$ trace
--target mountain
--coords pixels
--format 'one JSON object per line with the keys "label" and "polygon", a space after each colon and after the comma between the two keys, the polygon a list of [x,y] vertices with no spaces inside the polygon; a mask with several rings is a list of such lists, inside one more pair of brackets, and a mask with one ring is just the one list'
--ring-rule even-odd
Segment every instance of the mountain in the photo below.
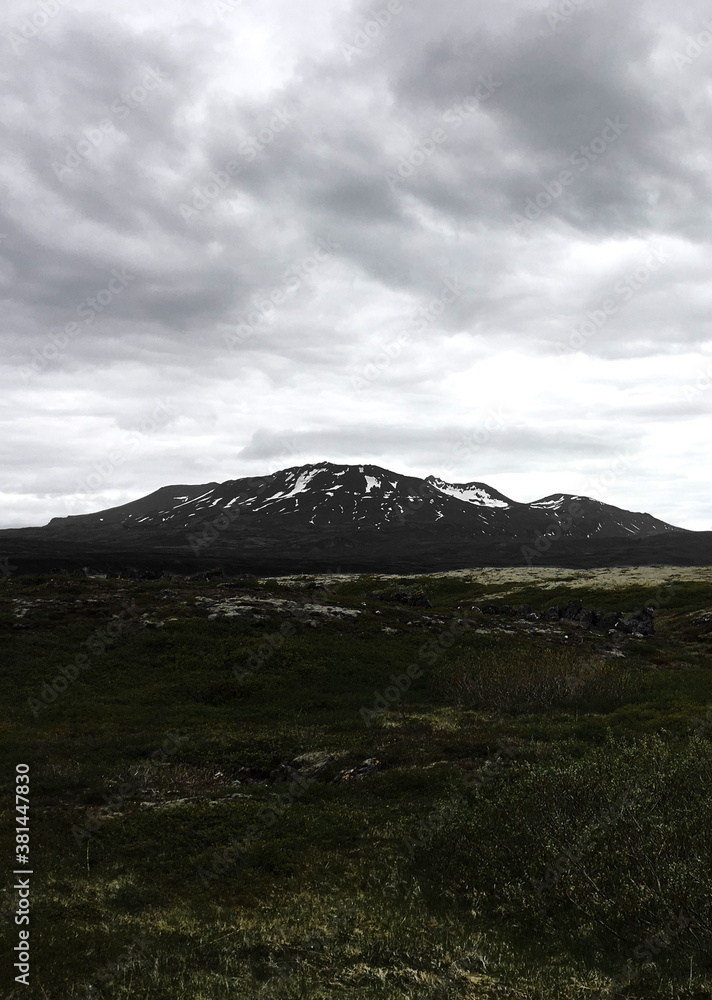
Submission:
{"label": "mountain", "polygon": [[256,477],[192,486],[167,486],[139,500],[96,513],[51,519],[48,527],[64,530],[121,528],[127,530],[163,529],[192,531],[226,513],[232,521],[244,516],[263,524],[271,518],[279,527],[312,528],[340,527],[380,530],[409,523],[465,528],[473,536],[495,536],[524,542],[544,533],[579,538],[621,538],[681,530],[646,513],[632,513],[583,496],[557,494],[529,503],[515,502],[483,483],[452,484],[432,476],[422,479],[402,475],[373,465],[345,466],[324,463],[285,469],[265,477]]}
{"label": "mountain", "polygon": [[712,533],[684,531],[646,513],[630,512],[581,495],[554,494],[529,503],[514,501],[482,482],[450,483],[431,475],[423,479],[393,472],[374,465],[340,465],[321,463],[284,469],[270,475],[196,485],[166,486],[138,500],[94,513],[53,518],[45,527],[0,531],[0,572],[41,572],[88,567],[97,569],[193,572],[219,566],[226,572],[263,574],[334,571],[410,573],[481,566],[552,565],[576,567],[654,564],[712,564]]}

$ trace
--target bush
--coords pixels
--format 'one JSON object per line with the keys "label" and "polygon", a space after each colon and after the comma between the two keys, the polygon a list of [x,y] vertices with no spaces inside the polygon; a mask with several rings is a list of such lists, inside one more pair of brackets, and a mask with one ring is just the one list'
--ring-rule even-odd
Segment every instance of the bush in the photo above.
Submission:
{"label": "bush", "polygon": [[509,654],[495,650],[470,651],[442,667],[439,680],[442,693],[450,699],[473,708],[508,713],[516,713],[571,708],[605,711],[624,703],[635,691],[635,675],[631,669],[617,662],[602,658],[584,657],[574,649],[546,649],[521,647],[513,649]]}
{"label": "bush", "polygon": [[569,747],[558,750],[546,761],[516,765],[505,771],[499,781],[460,809],[412,859],[427,891],[473,908],[485,920],[499,921],[516,935],[541,940],[543,929],[549,936],[551,956],[565,948],[578,959],[606,956],[611,966],[630,960],[651,961],[687,968],[694,952],[695,968],[712,968],[712,899],[708,890],[712,882],[712,743],[699,737],[674,748],[655,735],[629,745],[611,738],[574,760]]}

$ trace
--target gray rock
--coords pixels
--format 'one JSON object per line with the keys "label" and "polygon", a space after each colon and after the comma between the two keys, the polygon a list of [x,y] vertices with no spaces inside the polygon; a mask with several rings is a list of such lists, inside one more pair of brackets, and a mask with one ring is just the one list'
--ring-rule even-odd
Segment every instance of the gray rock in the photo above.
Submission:
{"label": "gray rock", "polygon": [[583,608],[575,616],[574,620],[582,624],[586,624],[590,625],[594,624],[595,618],[595,613],[591,610]]}
{"label": "gray rock", "polygon": [[301,779],[308,778],[315,778],[319,776],[328,769],[329,765],[336,759],[336,755],[326,752],[320,752],[319,751],[302,754],[292,760],[288,766],[290,770],[297,771]]}
{"label": "gray rock", "polygon": [[235,785],[247,785],[259,783],[263,783],[268,780],[268,773],[258,768],[246,767],[241,767],[234,770],[232,784]]}
{"label": "gray rock", "polygon": [[654,634],[655,629],[654,624],[654,608],[644,608],[637,612],[632,618],[628,619],[624,622],[624,630],[628,632],[640,634],[645,636]]}
{"label": "gray rock", "polygon": [[581,601],[576,600],[568,603],[567,605],[559,607],[559,617],[566,620],[575,620],[580,611],[583,610],[583,605]]}
{"label": "gray rock", "polygon": [[614,612],[603,615],[597,624],[600,628],[609,630],[617,627],[623,616],[621,612]]}
{"label": "gray rock", "polygon": [[361,780],[372,775],[376,770],[381,762],[375,758],[369,758],[356,767],[347,770],[343,772],[335,779],[336,781],[355,780]]}

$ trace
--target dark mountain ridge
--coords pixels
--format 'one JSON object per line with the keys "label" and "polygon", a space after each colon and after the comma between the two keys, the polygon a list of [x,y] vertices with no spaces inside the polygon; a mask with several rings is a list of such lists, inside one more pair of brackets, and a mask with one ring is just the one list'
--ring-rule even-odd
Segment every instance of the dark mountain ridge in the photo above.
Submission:
{"label": "dark mountain ridge", "polygon": [[26,561],[116,563],[127,559],[164,567],[218,565],[259,573],[328,570],[418,572],[467,566],[536,564],[587,565],[647,562],[655,550],[672,552],[673,561],[696,562],[694,536],[703,548],[707,533],[685,531],[644,512],[632,512],[579,495],[554,494],[530,503],[516,502],[482,482],[450,483],[431,475],[424,479],[404,475],[373,465],[338,465],[327,462],[284,469],[269,475],[196,485],[165,486],[138,500],[93,513],[53,518],[44,528],[0,530],[0,552]]}
{"label": "dark mountain ridge", "polygon": [[289,520],[298,525],[320,527],[337,525],[381,528],[391,524],[402,524],[411,517],[419,523],[465,525],[478,535],[496,534],[523,540],[539,531],[565,525],[572,504],[578,504],[572,524],[564,529],[571,537],[623,537],[681,530],[646,513],[634,513],[584,497],[559,493],[530,503],[515,502],[482,482],[452,484],[432,476],[423,479],[401,475],[374,465],[344,466],[323,463],[289,468],[264,477],[253,477],[191,486],[183,485],[164,487],[143,498],[96,513],[53,518],[47,527],[61,528],[121,526],[125,528],[158,527],[189,529],[224,512]]}

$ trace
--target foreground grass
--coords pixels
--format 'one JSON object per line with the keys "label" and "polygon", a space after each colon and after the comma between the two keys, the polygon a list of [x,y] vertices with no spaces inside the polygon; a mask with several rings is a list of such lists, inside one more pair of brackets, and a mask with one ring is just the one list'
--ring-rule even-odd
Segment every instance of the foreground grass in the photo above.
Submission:
{"label": "foreground grass", "polygon": [[[632,611],[658,597],[657,635],[618,642],[573,627],[527,628],[472,611],[472,605],[498,597],[539,610],[572,598],[566,580],[544,590],[532,582],[491,586],[466,577],[405,579],[402,588],[427,592],[431,609],[377,600],[378,580],[363,577],[321,590],[265,581],[224,589],[208,584],[33,579],[13,580],[1,592],[0,621],[5,699],[1,712],[3,772],[12,780],[16,762],[30,764],[32,777],[32,995],[50,1000],[85,997],[193,1000],[244,997],[486,997],[709,997],[712,986],[712,741],[710,647],[712,587],[691,581],[660,592],[661,581],[612,590],[595,581],[574,594],[589,607]],[[256,620],[209,619],[199,599],[240,593],[324,602],[360,613],[308,623],[273,611]],[[42,702],[41,690],[120,609],[134,601],[131,621],[54,701]],[[0,897],[0,982],[8,999],[30,995],[11,978],[15,896]],[[314,779],[284,765],[315,751],[327,762]],[[14,825],[6,796],[1,828],[9,862]]]}

